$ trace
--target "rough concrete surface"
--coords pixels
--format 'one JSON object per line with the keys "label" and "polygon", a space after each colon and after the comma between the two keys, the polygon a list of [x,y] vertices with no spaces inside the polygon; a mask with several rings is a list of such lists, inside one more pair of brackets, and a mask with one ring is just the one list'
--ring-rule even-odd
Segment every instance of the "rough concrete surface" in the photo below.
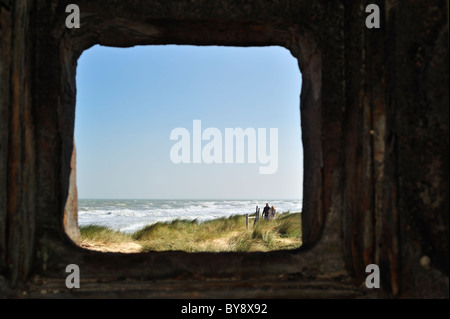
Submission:
{"label": "rough concrete surface", "polygon": [[[449,271],[448,192],[449,117],[448,82],[448,0],[399,1],[213,0],[144,0],[76,1],[81,10],[81,28],[72,30],[65,27],[67,1],[0,0],[0,296],[10,298],[154,297],[159,298],[260,298],[448,298]],[[304,155],[304,176],[303,247],[299,250],[264,253],[200,253],[170,252],[135,254],[105,253],[90,251],[77,246],[76,212],[76,180],[71,174],[74,164],[75,79],[77,60],[82,52],[95,44],[123,47],[146,44],[175,44],[253,46],[278,45],[286,47],[298,60],[303,79],[301,94],[301,114]],[[72,293],[65,286],[65,266],[75,263],[83,270],[83,287]],[[381,289],[365,288],[365,266],[372,263],[380,265]],[[381,10],[380,29],[365,28],[366,5],[375,2]]]}

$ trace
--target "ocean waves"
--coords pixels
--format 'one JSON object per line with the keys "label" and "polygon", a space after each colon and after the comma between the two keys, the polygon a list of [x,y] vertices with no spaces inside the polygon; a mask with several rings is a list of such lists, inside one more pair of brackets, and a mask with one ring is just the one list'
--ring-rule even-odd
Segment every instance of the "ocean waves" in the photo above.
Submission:
{"label": "ocean waves", "polygon": [[302,204],[301,200],[275,200],[271,201],[247,200],[93,200],[81,199],[77,202],[79,207],[78,214],[78,220],[79,226],[94,225],[99,225],[104,226],[127,233],[131,233],[136,231],[147,225],[159,222],[164,222],[178,219],[197,220],[200,222],[217,218],[254,213],[257,206],[263,207],[267,201],[270,206],[274,206],[278,212],[300,212],[302,208]]}

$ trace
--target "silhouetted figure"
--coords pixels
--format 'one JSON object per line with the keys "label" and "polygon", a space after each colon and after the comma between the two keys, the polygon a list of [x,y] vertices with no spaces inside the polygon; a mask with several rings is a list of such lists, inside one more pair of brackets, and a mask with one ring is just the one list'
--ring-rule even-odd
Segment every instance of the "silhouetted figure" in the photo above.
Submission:
{"label": "silhouetted figure", "polygon": [[266,203],[266,206],[265,206],[262,214],[264,218],[264,219],[268,219],[269,217],[269,212],[270,208],[268,203]]}

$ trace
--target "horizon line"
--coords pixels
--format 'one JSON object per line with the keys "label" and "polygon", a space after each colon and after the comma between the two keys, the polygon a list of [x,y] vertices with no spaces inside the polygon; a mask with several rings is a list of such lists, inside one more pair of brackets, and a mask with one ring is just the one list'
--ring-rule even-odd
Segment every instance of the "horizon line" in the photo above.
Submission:
{"label": "horizon line", "polygon": [[300,198],[273,198],[269,199],[247,198],[101,198],[94,197],[90,198],[78,198],[78,200],[248,200],[246,201],[253,200],[263,201],[278,200],[303,200]]}

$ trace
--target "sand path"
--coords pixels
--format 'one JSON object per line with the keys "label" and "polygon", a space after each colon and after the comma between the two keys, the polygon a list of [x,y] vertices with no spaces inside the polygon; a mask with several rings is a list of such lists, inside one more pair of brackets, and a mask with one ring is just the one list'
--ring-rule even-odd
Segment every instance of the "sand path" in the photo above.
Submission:
{"label": "sand path", "polygon": [[142,246],[134,242],[112,243],[93,242],[89,241],[85,241],[83,240],[80,245],[81,247],[92,250],[104,252],[108,252],[131,253],[136,253],[141,252]]}

